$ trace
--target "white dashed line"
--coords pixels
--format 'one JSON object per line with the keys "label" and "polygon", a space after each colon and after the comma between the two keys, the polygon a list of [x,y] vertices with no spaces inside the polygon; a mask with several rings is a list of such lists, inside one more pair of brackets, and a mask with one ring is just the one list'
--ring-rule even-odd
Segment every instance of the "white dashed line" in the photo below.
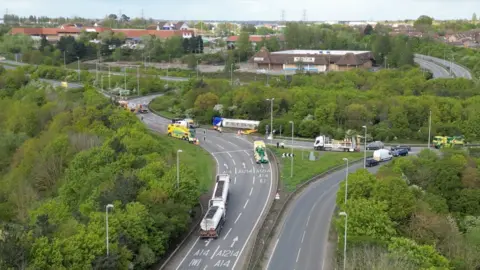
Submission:
{"label": "white dashed line", "polygon": [[248,204],[249,200],[248,198],[243,208],[245,209]]}
{"label": "white dashed line", "polygon": [[242,214],[241,212],[236,219],[234,223],[235,224],[236,224]]}
{"label": "white dashed line", "polygon": [[309,223],[310,218],[310,214],[307,219],[306,226],[307,228]]}
{"label": "white dashed line", "polygon": [[[225,150],[225,148],[218,144],[216,144],[217,146],[223,150],[224,148]],[[228,152],[227,151],[227,153],[228,153]]]}
{"label": "white dashed line", "polygon": [[[234,179],[234,184],[236,184],[236,176]],[[347,225],[348,225],[348,224],[347,223]]]}
{"label": "white dashed line", "polygon": [[249,196],[251,196],[253,191],[253,187],[252,186],[249,194]]}
{"label": "white dashed line", "polygon": [[208,265],[204,265],[206,266],[202,269],[204,270],[207,269]]}
{"label": "white dashed line", "polygon": [[297,254],[296,262],[298,262],[299,257],[301,250],[301,248],[300,248]]}
{"label": "white dashed line", "polygon": [[302,244],[304,241],[304,239],[306,231],[304,231],[303,234],[301,241]]}
{"label": "white dashed line", "polygon": [[220,246],[221,245],[218,245],[211,257],[212,260],[215,254],[218,250]]}
{"label": "white dashed line", "polygon": [[232,161],[234,165],[235,167],[236,165],[236,163],[234,159],[232,159]]}
{"label": "white dashed line", "polygon": [[227,154],[228,154],[231,159],[232,157],[232,156],[228,151]]}
{"label": "white dashed line", "polygon": [[231,227],[226,234],[223,239],[226,240],[226,239],[231,231],[232,229]]}
{"label": "white dashed line", "polygon": [[255,184],[255,177],[253,177],[253,184]]}
{"label": "white dashed line", "polygon": [[247,156],[251,156],[250,155],[247,151],[248,150],[244,150],[244,151]]}
{"label": "white dashed line", "polygon": [[253,165],[254,163],[252,159],[251,158],[250,160]]}

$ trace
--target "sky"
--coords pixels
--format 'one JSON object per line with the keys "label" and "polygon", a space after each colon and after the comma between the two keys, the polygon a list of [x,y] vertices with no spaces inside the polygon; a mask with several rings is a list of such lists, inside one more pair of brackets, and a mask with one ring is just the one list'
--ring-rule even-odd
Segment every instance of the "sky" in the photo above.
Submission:
{"label": "sky", "polygon": [[0,0],[0,7],[4,8],[3,12],[24,16],[30,15],[56,17],[60,16],[67,17],[78,16],[92,18],[102,18],[106,15],[112,13],[118,14],[120,11],[130,17],[141,17],[142,11],[146,18],[173,20],[266,20],[276,21],[282,19],[282,10],[284,10],[286,21],[297,21],[302,19],[305,10],[308,21],[351,20],[392,20],[415,19],[422,15],[427,15],[441,20],[448,19],[470,19],[475,11],[480,17],[480,0],[328,0],[191,0],[88,0],[76,1],[54,0]]}

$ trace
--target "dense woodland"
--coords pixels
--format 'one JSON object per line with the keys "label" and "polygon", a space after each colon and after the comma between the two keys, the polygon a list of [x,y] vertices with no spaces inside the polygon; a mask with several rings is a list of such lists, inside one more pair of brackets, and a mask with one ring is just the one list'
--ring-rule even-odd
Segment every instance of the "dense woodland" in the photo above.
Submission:
{"label": "dense woodland", "polygon": [[[414,68],[406,68],[402,70],[384,70],[377,72],[371,72],[359,70],[349,72],[333,73],[319,76],[295,75],[290,82],[282,77],[271,78],[268,87],[263,81],[246,85],[232,87],[227,81],[209,80],[198,82],[182,91],[171,93],[154,101],[151,106],[159,111],[165,111],[178,116],[188,116],[208,124],[213,116],[220,116],[245,119],[262,120],[259,129],[260,134],[265,132],[265,126],[270,124],[270,103],[267,98],[275,98],[273,109],[273,127],[277,134],[282,130],[282,135],[291,136],[290,120],[295,122],[295,136],[313,138],[321,133],[331,135],[342,140],[347,130],[362,132],[362,126],[367,124],[369,133],[375,140],[392,141],[397,139],[413,141],[427,141],[429,111],[432,110],[432,135],[465,135],[468,141],[476,141],[480,139],[479,132],[480,128],[478,88],[474,82],[464,79],[428,79],[428,74]],[[222,110],[215,111],[214,106],[222,103]]]}
{"label": "dense woodland", "polygon": [[[394,159],[392,163],[382,167],[375,176],[363,169],[349,175],[348,182],[348,199],[345,206],[345,181],[342,182],[337,193],[337,206],[348,214],[348,269],[455,269],[462,270],[480,268],[480,183],[478,149],[472,149],[472,154],[461,151],[444,151],[441,155],[433,151],[424,150],[417,156]],[[339,249],[343,251],[344,216],[335,220],[338,235],[342,240]]]}
{"label": "dense woodland", "polygon": [[[92,88],[80,89],[55,89],[38,82],[30,82],[27,76],[20,70],[9,71],[1,70],[0,81],[0,184],[0,269],[85,269],[90,266],[94,269],[146,269],[160,259],[174,242],[188,230],[193,207],[198,204],[198,196],[207,190],[212,177],[213,163],[206,152],[195,146],[163,136],[154,135],[131,113],[119,108]],[[109,212],[110,256],[106,257],[105,234],[105,205],[111,203],[115,206]],[[180,187],[176,190],[176,149],[183,149],[180,172]]]}

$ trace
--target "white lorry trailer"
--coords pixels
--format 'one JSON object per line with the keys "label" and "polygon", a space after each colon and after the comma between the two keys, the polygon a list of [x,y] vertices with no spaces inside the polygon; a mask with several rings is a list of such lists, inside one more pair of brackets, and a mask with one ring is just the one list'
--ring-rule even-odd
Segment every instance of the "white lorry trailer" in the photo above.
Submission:
{"label": "white lorry trailer", "polygon": [[358,142],[358,138],[354,137],[350,138],[347,138],[343,140],[336,140],[324,135],[321,135],[315,138],[314,147],[315,150],[326,151],[339,151],[352,152],[359,151]]}
{"label": "white lorry trailer", "polygon": [[379,162],[387,161],[392,159],[393,157],[392,152],[386,149],[380,149],[375,151],[374,151],[373,155],[373,159],[374,159]]}
{"label": "white lorry trailer", "polygon": [[228,200],[230,177],[228,174],[220,174],[216,176],[216,183],[212,197],[212,198],[209,202],[209,207],[207,212],[200,224],[200,238],[217,238],[219,234],[223,227],[226,217],[226,207]]}

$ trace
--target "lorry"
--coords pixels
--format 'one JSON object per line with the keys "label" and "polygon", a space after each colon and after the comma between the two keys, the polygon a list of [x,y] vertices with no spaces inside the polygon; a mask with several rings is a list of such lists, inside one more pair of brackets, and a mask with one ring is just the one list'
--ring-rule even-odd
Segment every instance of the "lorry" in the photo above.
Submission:
{"label": "lorry", "polygon": [[213,117],[212,120],[213,129],[221,131],[222,126],[223,127],[241,129],[252,130],[256,130],[260,123],[260,121],[250,120],[236,119],[232,119],[220,117]]}
{"label": "lorry", "polygon": [[194,119],[187,118],[183,119],[179,118],[175,118],[171,120],[172,124],[177,124],[191,129],[195,129],[197,126],[193,120]]}
{"label": "lorry", "polygon": [[379,162],[387,161],[392,159],[393,157],[392,153],[389,150],[385,149],[381,149],[374,151],[373,155],[373,159],[374,159]]}
{"label": "lorry", "polygon": [[196,134],[195,129],[187,127],[181,124],[176,123],[172,123],[167,126],[167,135],[171,137],[178,138],[189,142],[192,143],[198,144],[199,142],[197,138],[196,139]]}
{"label": "lorry", "polygon": [[228,174],[220,174],[216,176],[216,183],[212,197],[212,198],[209,202],[209,207],[206,214],[202,220],[200,224],[200,238],[218,238],[226,219],[226,208],[228,201],[230,177]]}
{"label": "lorry", "polygon": [[355,136],[353,136],[350,138],[346,138],[343,140],[336,140],[324,135],[321,135],[315,138],[314,147],[315,150],[326,151],[338,151],[353,152],[358,151],[360,150],[358,146],[359,144],[359,138]]}
{"label": "lorry", "polygon": [[445,148],[459,147],[463,147],[465,144],[465,140],[463,136],[434,136],[432,143],[436,149]]}
{"label": "lorry", "polygon": [[268,163],[268,158],[266,152],[266,147],[265,142],[261,140],[256,140],[258,141],[254,141],[254,158],[257,164],[264,163]]}
{"label": "lorry", "polygon": [[148,105],[146,104],[137,104],[129,102],[125,100],[121,100],[118,102],[120,106],[121,107],[128,111],[136,113],[148,113]]}

